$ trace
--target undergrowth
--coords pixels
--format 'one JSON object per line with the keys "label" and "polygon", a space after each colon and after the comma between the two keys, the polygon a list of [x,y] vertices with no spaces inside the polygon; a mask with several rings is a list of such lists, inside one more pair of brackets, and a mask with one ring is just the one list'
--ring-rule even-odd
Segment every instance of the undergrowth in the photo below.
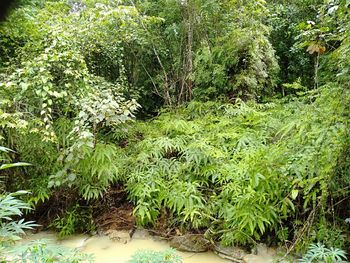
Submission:
{"label": "undergrowth", "polygon": [[[348,195],[347,182],[349,178],[347,163],[342,161],[343,155],[349,145],[348,115],[350,96],[349,92],[335,87],[323,87],[321,91],[312,92],[301,98],[283,102],[275,101],[266,104],[238,101],[234,104],[221,104],[213,102],[202,103],[194,101],[184,107],[162,113],[159,117],[147,122],[140,122],[129,127],[126,140],[120,131],[115,131],[114,138],[122,138],[129,143],[119,161],[123,163],[122,174],[131,199],[135,204],[134,213],[139,224],[144,225],[155,224],[163,208],[167,208],[173,215],[174,220],[169,224],[186,229],[207,229],[206,236],[221,241],[226,245],[237,244],[253,244],[259,240],[266,240],[267,234],[276,241],[294,243],[297,249],[305,249],[309,243],[325,239],[324,228],[320,227],[331,222],[335,232],[343,223],[343,219],[337,212],[340,207],[349,209],[341,200]],[[344,246],[345,239],[338,239],[340,248]],[[344,233],[340,229],[338,238]],[[304,245],[302,240],[309,240]]]}
{"label": "undergrowth", "polygon": [[[227,244],[253,245],[257,242],[282,243],[289,250],[305,251],[311,243],[340,248],[346,247],[350,211],[348,201],[350,191],[349,80],[348,74],[350,49],[348,0],[316,1],[141,1],[59,1],[22,1],[0,26],[0,143],[7,148],[0,147],[0,191],[6,193],[22,189],[33,193],[23,202],[30,204],[38,217],[60,231],[61,236],[71,234],[78,230],[92,230],[93,217],[102,210],[98,207],[115,185],[122,185],[134,207],[134,214],[139,225],[152,226],[163,220],[172,231],[204,233],[207,238]],[[136,115],[145,117],[159,113],[158,118],[133,122]],[[32,164],[8,169],[8,163],[18,163],[19,159]],[[6,214],[1,224],[9,226]],[[215,100],[203,103],[192,99]]]}
{"label": "undergrowth", "polygon": [[347,262],[346,259],[345,251],[335,248],[327,248],[322,244],[319,243],[315,244],[311,244],[307,252],[304,256],[299,262],[302,263],[308,263],[317,262],[328,263],[339,262],[339,263],[343,262]]}
{"label": "undergrowth", "polygon": [[[163,110],[158,117],[151,120],[124,124],[116,128],[102,130],[95,145],[91,145],[89,140],[65,141],[58,136],[59,143],[63,148],[59,156],[50,142],[38,143],[36,151],[30,155],[29,145],[18,147],[21,157],[32,162],[42,153],[52,153],[51,157],[44,157],[45,167],[35,166],[26,168],[27,176],[32,176],[30,187],[34,194],[33,204],[56,200],[73,209],[56,218],[52,226],[62,231],[61,235],[74,233],[83,220],[85,225],[90,225],[91,213],[81,212],[85,209],[75,209],[75,205],[83,199],[88,206],[104,195],[110,185],[117,182],[125,185],[130,200],[135,204],[134,214],[139,225],[153,226],[166,210],[169,227],[205,232],[206,237],[226,244],[253,245],[257,242],[279,243],[304,252],[309,244],[320,242],[327,245],[334,241],[338,248],[344,248],[347,241],[345,235],[348,228],[345,222],[350,210],[346,201],[349,194],[349,172],[348,151],[350,143],[348,119],[350,96],[349,91],[333,86],[324,86],[319,90],[310,92],[298,98],[288,97],[262,104],[238,100],[234,103],[192,101],[188,105],[174,109]],[[55,128],[58,135],[70,124],[63,119],[62,124]],[[18,135],[20,141],[28,140],[28,137]],[[36,176],[40,174],[50,174],[51,178]],[[80,214],[84,215],[81,220],[77,220]]]}

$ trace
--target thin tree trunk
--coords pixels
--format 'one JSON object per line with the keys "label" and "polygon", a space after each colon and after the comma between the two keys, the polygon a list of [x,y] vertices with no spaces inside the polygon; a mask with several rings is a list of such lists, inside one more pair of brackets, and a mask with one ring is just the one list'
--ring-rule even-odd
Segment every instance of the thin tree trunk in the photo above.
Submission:
{"label": "thin tree trunk", "polygon": [[194,16],[192,8],[189,8],[189,14],[188,33],[188,64],[187,79],[188,83],[187,87],[188,91],[187,96],[187,100],[191,100],[192,98],[192,91],[193,85],[192,81],[193,65],[193,16]]}
{"label": "thin tree trunk", "polygon": [[319,64],[320,56],[320,52],[317,52],[317,56],[315,61],[315,65],[314,80],[314,88],[317,89],[318,89],[319,84],[318,79],[318,74]]}
{"label": "thin tree trunk", "polygon": [[193,47],[194,15],[194,9],[190,1],[187,1],[185,5],[185,11],[184,11],[186,22],[187,29],[186,36],[187,42],[185,45],[184,60],[183,65],[184,69],[183,70],[183,74],[181,80],[181,87],[180,92],[178,96],[178,102],[180,103],[184,101],[192,100],[192,90],[193,84],[191,79],[193,71]]}

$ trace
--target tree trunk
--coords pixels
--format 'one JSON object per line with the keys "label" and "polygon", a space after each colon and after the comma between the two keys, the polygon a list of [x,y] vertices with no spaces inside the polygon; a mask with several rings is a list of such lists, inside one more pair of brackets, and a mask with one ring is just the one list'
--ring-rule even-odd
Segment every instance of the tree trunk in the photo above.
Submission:
{"label": "tree trunk", "polygon": [[318,89],[319,84],[318,81],[318,74],[319,64],[320,56],[320,52],[317,52],[317,56],[315,60],[315,64],[314,79],[314,88],[317,89]]}
{"label": "tree trunk", "polygon": [[194,12],[195,12],[193,4],[190,0],[182,3],[184,7],[184,22],[186,25],[186,40],[185,48],[183,54],[184,57],[183,62],[183,67],[181,81],[181,85],[180,92],[178,96],[178,104],[184,101],[188,101],[192,99],[192,93],[193,83],[191,78],[193,71],[193,44],[194,22]]}

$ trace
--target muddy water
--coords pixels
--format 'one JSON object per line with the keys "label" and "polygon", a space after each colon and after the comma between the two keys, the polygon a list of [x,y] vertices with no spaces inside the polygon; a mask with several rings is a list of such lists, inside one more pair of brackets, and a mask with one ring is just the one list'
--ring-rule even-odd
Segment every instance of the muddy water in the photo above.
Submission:
{"label": "muddy water", "polygon": [[[152,237],[136,233],[136,235],[130,240],[124,244],[125,240],[115,241],[110,240],[108,236],[96,236],[90,237],[86,235],[76,235],[66,239],[59,241],[54,233],[46,232],[42,232],[37,234],[30,234],[24,238],[24,242],[40,239],[48,239],[54,241],[52,242],[66,247],[73,248],[79,248],[84,252],[94,254],[95,263],[122,263],[127,262],[136,251],[141,250],[146,250],[163,251],[170,248],[169,244],[163,241],[154,240]],[[221,258],[212,252],[200,253],[189,253],[177,252],[182,258],[184,263],[225,263],[232,262]]]}
{"label": "muddy water", "polygon": [[[154,237],[148,235],[146,231],[136,231],[131,241],[127,232],[124,233],[119,231],[117,233],[117,237],[112,240],[107,236],[99,236],[77,235],[61,240],[58,240],[56,234],[51,232],[41,232],[37,234],[28,234],[23,240],[24,243],[39,239],[44,239],[49,240],[53,243],[71,248],[77,248],[86,253],[93,254],[96,263],[123,263],[128,261],[134,253],[140,250],[144,250],[163,251],[170,248],[169,244],[164,241],[154,239]],[[212,252],[200,253],[195,253],[181,252],[177,252],[182,258],[184,263],[227,263],[233,261],[225,260]],[[244,262],[249,263],[272,263],[276,252],[274,249],[263,247],[259,249],[257,255],[250,254],[244,258]]]}

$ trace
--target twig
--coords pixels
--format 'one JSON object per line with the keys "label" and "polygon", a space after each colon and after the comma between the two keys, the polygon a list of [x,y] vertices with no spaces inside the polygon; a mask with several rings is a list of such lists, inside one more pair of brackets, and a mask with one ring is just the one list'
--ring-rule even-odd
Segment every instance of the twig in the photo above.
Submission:
{"label": "twig", "polygon": [[309,227],[311,226],[314,220],[314,217],[317,210],[321,203],[320,201],[317,206],[311,211],[302,229],[300,230],[298,235],[294,242],[292,243],[291,247],[287,249],[287,251],[283,257],[277,262],[279,262],[286,258],[294,249],[295,247],[299,242],[305,233],[305,231],[310,229]]}

